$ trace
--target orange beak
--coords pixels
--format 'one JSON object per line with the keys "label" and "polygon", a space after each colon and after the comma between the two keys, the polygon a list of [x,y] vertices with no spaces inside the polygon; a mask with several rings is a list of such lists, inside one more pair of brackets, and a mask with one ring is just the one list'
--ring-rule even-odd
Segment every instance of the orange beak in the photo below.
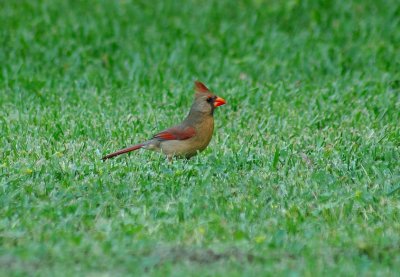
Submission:
{"label": "orange beak", "polygon": [[214,107],[222,106],[222,105],[226,104],[226,102],[223,98],[217,97],[214,102]]}

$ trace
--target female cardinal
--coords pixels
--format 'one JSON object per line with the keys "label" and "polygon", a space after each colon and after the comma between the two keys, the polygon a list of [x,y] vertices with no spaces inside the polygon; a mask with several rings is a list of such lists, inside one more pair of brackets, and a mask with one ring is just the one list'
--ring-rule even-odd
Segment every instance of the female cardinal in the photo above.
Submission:
{"label": "female cardinal", "polygon": [[214,125],[214,120],[213,116],[215,108],[225,104],[225,100],[213,94],[202,82],[195,81],[195,92],[194,102],[191,107],[190,112],[180,125],[175,126],[165,130],[153,136],[153,138],[142,143],[128,147],[111,154],[105,156],[101,159],[104,160],[129,152],[143,148],[144,149],[162,152],[170,159],[173,157],[183,157],[188,159],[206,148],[210,141],[213,133]]}

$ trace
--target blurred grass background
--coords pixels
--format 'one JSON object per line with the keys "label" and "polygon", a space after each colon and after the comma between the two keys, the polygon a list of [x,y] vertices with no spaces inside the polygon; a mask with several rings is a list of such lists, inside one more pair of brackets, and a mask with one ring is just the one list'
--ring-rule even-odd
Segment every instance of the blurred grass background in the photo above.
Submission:
{"label": "blurred grass background", "polygon": [[[400,164],[400,131],[399,122],[400,96],[400,4],[396,1],[147,1],[0,1],[0,274],[5,275],[93,275],[118,276],[131,274],[168,275],[341,275],[380,274],[397,276],[400,265]],[[157,131],[176,123],[184,117],[192,100],[193,82],[200,79],[229,103],[216,111],[216,131],[212,142],[206,151],[188,162],[166,163],[161,155],[142,151],[104,163],[99,160],[103,154],[148,138]]]}

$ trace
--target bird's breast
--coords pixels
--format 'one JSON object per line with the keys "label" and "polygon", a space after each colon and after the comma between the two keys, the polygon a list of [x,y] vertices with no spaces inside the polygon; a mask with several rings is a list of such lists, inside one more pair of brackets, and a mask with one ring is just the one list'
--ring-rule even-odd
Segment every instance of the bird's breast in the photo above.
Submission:
{"label": "bird's breast", "polygon": [[193,139],[197,142],[198,147],[200,151],[204,150],[208,145],[211,140],[213,134],[214,126],[214,120],[212,116],[211,116],[196,126],[195,125],[196,131],[196,135]]}

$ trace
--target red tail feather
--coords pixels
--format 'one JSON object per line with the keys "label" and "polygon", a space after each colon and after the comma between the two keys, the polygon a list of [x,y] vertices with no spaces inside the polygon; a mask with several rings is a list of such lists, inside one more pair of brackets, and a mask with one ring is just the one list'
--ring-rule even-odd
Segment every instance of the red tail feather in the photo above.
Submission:
{"label": "red tail feather", "polygon": [[104,160],[109,159],[122,154],[137,150],[143,147],[145,145],[143,144],[138,144],[133,146],[132,146],[122,149],[118,151],[105,156],[101,159]]}

